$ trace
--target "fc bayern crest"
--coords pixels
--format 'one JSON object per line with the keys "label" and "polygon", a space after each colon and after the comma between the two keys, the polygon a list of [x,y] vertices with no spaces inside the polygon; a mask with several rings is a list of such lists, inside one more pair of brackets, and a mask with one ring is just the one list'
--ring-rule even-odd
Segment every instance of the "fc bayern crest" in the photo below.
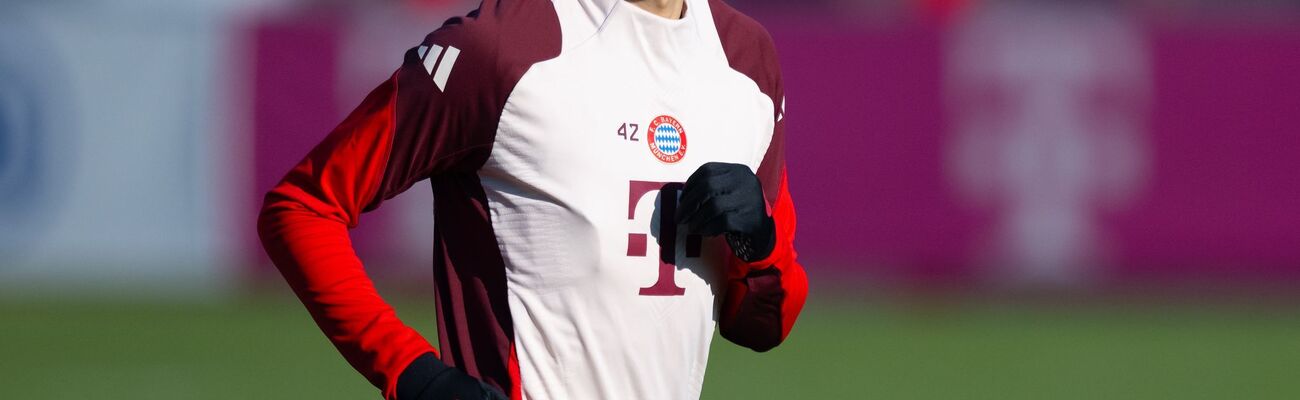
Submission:
{"label": "fc bayern crest", "polygon": [[649,127],[649,138],[648,143],[651,153],[659,160],[666,163],[676,163],[683,158],[687,150],[687,139],[686,132],[679,121],[670,116],[662,115],[653,119]]}

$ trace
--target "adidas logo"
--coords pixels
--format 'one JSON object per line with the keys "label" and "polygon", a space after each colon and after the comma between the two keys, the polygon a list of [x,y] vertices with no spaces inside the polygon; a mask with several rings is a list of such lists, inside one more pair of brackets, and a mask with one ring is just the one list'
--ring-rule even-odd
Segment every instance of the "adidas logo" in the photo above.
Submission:
{"label": "adidas logo", "polygon": [[418,54],[422,61],[426,71],[431,75],[433,81],[440,91],[444,90],[447,81],[450,73],[460,53],[460,50],[452,46],[443,47],[438,45],[421,45],[418,49]]}

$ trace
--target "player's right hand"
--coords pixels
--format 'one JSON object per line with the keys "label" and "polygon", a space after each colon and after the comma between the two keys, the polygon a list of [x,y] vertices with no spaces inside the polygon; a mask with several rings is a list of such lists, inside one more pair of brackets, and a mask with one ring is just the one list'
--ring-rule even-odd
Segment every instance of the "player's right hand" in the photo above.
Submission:
{"label": "player's right hand", "polygon": [[408,366],[399,377],[397,388],[398,400],[508,400],[508,398],[495,388],[469,375],[457,368],[449,366],[442,362],[431,352],[419,357]]}

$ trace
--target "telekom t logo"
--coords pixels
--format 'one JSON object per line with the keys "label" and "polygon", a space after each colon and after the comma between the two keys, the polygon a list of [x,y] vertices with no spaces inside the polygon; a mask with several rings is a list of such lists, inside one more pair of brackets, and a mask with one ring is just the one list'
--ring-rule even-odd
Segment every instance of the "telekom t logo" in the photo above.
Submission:
{"label": "telekom t logo", "polygon": [[[677,226],[676,221],[676,208],[678,204],[678,196],[684,185],[676,182],[664,182],[630,181],[628,219],[635,220],[637,206],[646,194],[655,191],[660,191],[659,241],[660,245],[658,280],[652,285],[640,289],[639,294],[643,296],[684,296],[685,289],[675,283]],[[629,233],[627,256],[632,257],[647,257],[648,234],[644,233]],[[702,236],[692,234],[687,236],[685,256],[695,258],[701,255]]]}

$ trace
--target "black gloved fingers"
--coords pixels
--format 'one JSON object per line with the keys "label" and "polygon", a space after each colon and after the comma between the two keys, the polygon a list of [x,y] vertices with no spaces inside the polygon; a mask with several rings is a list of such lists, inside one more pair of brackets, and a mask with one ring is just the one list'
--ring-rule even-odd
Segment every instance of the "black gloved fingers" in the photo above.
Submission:
{"label": "black gloved fingers", "polygon": [[710,237],[720,235],[729,231],[735,224],[731,213],[725,212],[710,212],[697,213],[691,220],[685,222],[688,232]]}
{"label": "black gloved fingers", "polygon": [[[687,217],[693,214],[711,197],[727,193],[731,185],[730,181],[738,178],[731,175],[735,174],[736,168],[721,163],[711,162],[701,167],[687,179],[678,202],[677,222],[681,223],[685,221]],[[747,169],[747,167],[736,165],[741,168]]]}
{"label": "black gloved fingers", "polygon": [[684,224],[693,216],[698,213],[700,209],[714,194],[702,186],[687,186],[682,192],[681,196],[679,199],[675,217],[677,224]]}
{"label": "black gloved fingers", "polygon": [[718,207],[717,195],[711,194],[704,197],[693,198],[688,202],[679,203],[676,218],[678,224],[683,224],[693,228],[706,219],[710,218],[719,212]]}
{"label": "black gloved fingers", "polygon": [[[687,207],[679,208],[686,213],[680,213],[679,223],[686,225],[690,232],[711,236],[731,231],[742,227],[740,221],[735,221],[735,217],[754,217],[745,215],[745,199],[741,195],[730,192],[719,192],[706,198],[699,205],[691,204]],[[704,229],[712,223],[716,224],[718,220],[726,224],[721,232]]]}
{"label": "black gloved fingers", "polygon": [[719,230],[716,234],[729,233],[748,235],[755,235],[761,233],[765,226],[765,222],[770,219],[763,210],[757,210],[750,208],[741,206],[737,206],[726,210],[723,214],[724,217],[722,221],[714,222],[713,225],[707,224],[701,226],[702,229]]}
{"label": "black gloved fingers", "polygon": [[732,176],[740,172],[749,172],[748,167],[738,164],[731,164],[716,162],[710,162],[701,166],[688,178],[684,184],[687,190],[683,192],[682,198],[690,199],[687,194],[691,192],[690,188],[695,188],[696,195],[707,195],[710,190],[717,188],[726,187],[726,183],[730,180],[741,178],[738,176]]}
{"label": "black gloved fingers", "polygon": [[746,235],[762,235],[769,227],[771,218],[765,212],[742,206],[733,206],[726,208],[718,202],[710,202],[704,206],[684,224],[689,232],[706,236],[715,236],[727,233]]}

